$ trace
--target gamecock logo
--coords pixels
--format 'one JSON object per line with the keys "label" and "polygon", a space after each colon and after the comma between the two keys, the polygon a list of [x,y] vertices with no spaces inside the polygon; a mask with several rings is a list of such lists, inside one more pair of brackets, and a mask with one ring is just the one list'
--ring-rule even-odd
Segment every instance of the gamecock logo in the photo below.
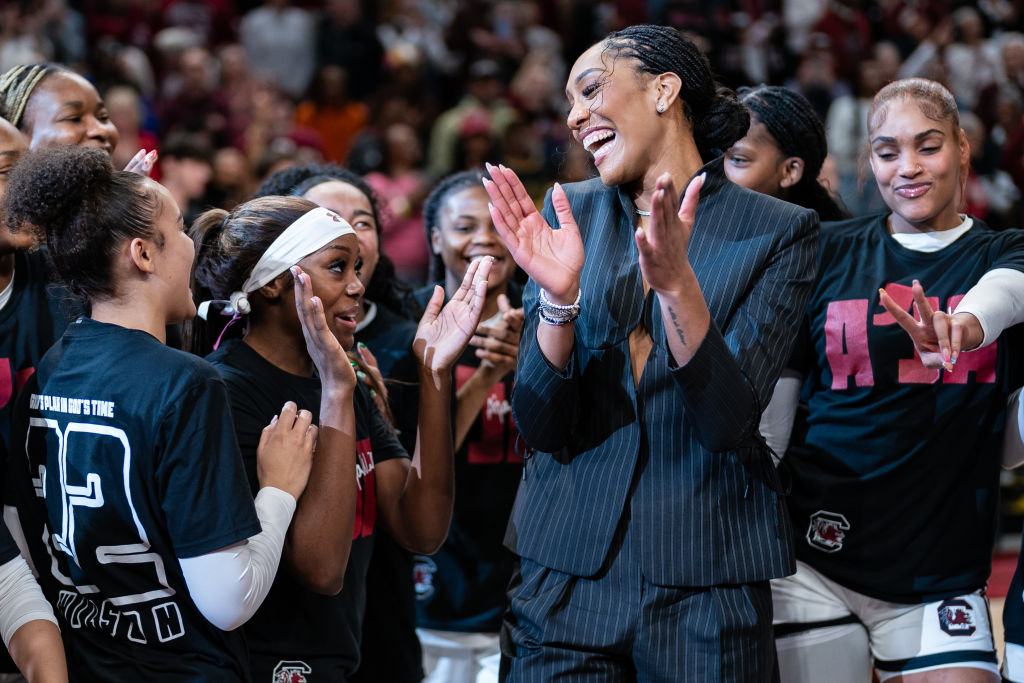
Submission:
{"label": "gamecock logo", "polygon": [[838,551],[842,548],[846,533],[851,528],[848,520],[841,514],[819,510],[810,517],[810,522],[806,538],[810,545],[826,553],[833,553]]}
{"label": "gamecock logo", "polygon": [[414,580],[414,588],[417,600],[424,600],[432,596],[435,590],[434,585],[434,575],[437,570],[437,566],[435,562],[428,557],[422,556],[416,556],[414,560],[413,576]]}
{"label": "gamecock logo", "polygon": [[976,627],[972,606],[963,599],[948,599],[939,604],[937,608],[940,628],[950,636],[969,636],[975,633]]}
{"label": "gamecock logo", "polygon": [[312,669],[309,665],[301,661],[282,661],[274,668],[272,683],[307,683],[307,679],[305,675],[311,673]]}

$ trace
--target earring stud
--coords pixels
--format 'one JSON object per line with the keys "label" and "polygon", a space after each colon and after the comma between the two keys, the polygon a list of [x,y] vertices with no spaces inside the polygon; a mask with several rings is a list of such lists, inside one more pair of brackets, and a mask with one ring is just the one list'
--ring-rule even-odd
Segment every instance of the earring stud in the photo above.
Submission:
{"label": "earring stud", "polygon": [[659,102],[657,106],[657,112],[659,113],[663,113],[665,109],[665,105],[663,102]]}

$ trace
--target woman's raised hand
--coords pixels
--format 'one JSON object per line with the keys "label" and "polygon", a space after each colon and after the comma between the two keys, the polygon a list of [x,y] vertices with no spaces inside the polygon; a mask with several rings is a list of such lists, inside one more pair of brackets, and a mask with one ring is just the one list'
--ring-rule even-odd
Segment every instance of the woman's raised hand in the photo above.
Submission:
{"label": "woman's raised hand", "polygon": [[578,227],[563,189],[556,182],[552,195],[552,201],[561,230],[554,230],[539,213],[520,180],[511,169],[487,164],[491,180],[484,179],[484,186],[491,200],[489,210],[496,229],[518,265],[546,292],[553,303],[566,305],[574,302],[579,288],[580,274],[584,261],[584,251]]}
{"label": "woman's raised hand", "polygon": [[157,150],[153,150],[147,153],[145,149],[140,149],[128,163],[123,170],[128,172],[132,172],[147,177],[149,176],[158,157]]}
{"label": "woman's raised hand", "polygon": [[434,372],[446,371],[451,368],[474,334],[479,323],[486,295],[488,274],[494,261],[489,256],[473,261],[470,265],[459,288],[449,302],[443,306],[444,290],[437,285],[420,321],[413,343],[413,350],[421,364]]}
{"label": "woman's raised hand", "polygon": [[943,368],[951,372],[961,351],[979,346],[983,340],[983,332],[977,319],[970,313],[949,314],[933,310],[919,281],[914,280],[912,287],[914,304],[917,314],[916,318],[896,303],[883,288],[879,290],[881,304],[894,318],[910,337],[924,366],[931,369]]}
{"label": "woman's raised hand", "polygon": [[702,173],[691,180],[686,189],[682,201],[677,211],[678,196],[671,177],[666,173],[657,179],[652,201],[650,221],[648,229],[636,228],[635,239],[639,254],[639,264],[645,281],[657,292],[680,292],[693,277],[687,256],[687,251],[698,202],[698,197],[706,176]]}
{"label": "woman's raised hand", "polygon": [[306,343],[307,349],[325,388],[346,386],[355,388],[356,378],[355,372],[345,351],[327,324],[322,303],[318,297],[314,297],[309,277],[297,265],[290,268],[294,281],[294,292],[296,309]]}
{"label": "woman's raised hand", "polygon": [[513,309],[507,296],[503,294],[498,297],[499,314],[495,318],[480,324],[469,343],[476,347],[475,355],[481,360],[478,372],[484,372],[493,378],[492,384],[516,367],[520,337],[524,319],[524,313],[522,308]]}

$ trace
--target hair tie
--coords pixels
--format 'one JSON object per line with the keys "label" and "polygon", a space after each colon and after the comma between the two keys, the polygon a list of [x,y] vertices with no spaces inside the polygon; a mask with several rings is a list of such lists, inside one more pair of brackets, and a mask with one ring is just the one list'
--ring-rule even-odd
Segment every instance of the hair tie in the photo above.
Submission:
{"label": "hair tie", "polygon": [[245,315],[251,313],[251,306],[247,297],[247,293],[243,291],[234,291],[229,298],[229,307],[232,312],[239,315]]}

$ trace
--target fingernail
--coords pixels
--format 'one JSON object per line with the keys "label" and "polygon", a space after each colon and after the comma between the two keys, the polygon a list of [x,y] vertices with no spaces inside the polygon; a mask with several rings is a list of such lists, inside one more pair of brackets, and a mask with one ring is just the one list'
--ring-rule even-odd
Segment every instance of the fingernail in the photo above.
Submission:
{"label": "fingernail", "polygon": [[293,266],[289,268],[289,270],[293,276],[297,278],[298,277],[298,273],[297,266]]}
{"label": "fingernail", "polygon": [[704,182],[706,179],[706,171],[704,172],[703,172],[697,177],[702,181],[700,182]]}
{"label": "fingernail", "polygon": [[365,373],[361,371],[357,371],[356,376],[360,379],[366,379],[366,375]]}
{"label": "fingernail", "polygon": [[358,363],[355,361],[350,361],[350,363],[353,368],[357,368],[358,367]]}
{"label": "fingernail", "polygon": [[271,426],[275,425],[278,421],[278,415],[275,414],[272,418],[271,422]]}
{"label": "fingernail", "polygon": [[950,363],[954,366],[957,362],[957,357],[954,357],[950,359]]}
{"label": "fingernail", "polygon": [[884,294],[885,294],[885,290],[879,287],[878,292],[880,296]]}
{"label": "fingernail", "polygon": [[362,342],[358,342],[357,345],[361,348],[367,348],[366,344]]}
{"label": "fingernail", "polygon": [[376,390],[370,389],[369,393],[372,399],[373,398],[377,396]]}

